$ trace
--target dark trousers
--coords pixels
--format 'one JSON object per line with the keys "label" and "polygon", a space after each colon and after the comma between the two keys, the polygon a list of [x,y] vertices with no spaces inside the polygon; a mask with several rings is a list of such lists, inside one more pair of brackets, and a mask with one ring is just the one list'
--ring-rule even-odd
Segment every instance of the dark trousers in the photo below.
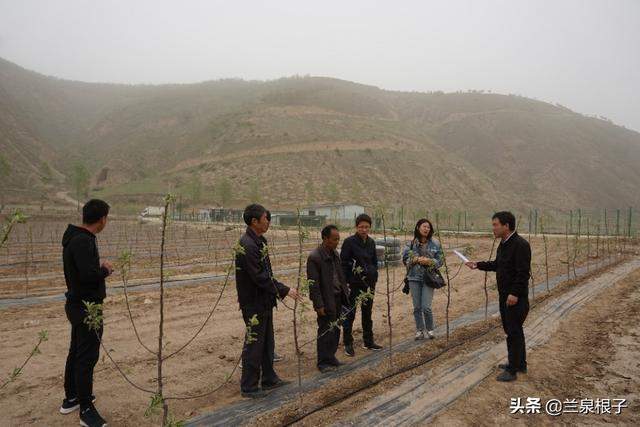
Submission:
{"label": "dark trousers", "polygon": [[[349,312],[343,326],[343,339],[344,345],[353,345],[353,340],[352,331],[356,313],[355,304],[356,306],[356,300],[361,293],[365,292],[370,288],[357,286],[352,286],[349,298]],[[372,329],[373,325],[372,318],[372,310],[373,300],[365,300],[361,306],[361,316],[363,335],[363,341],[365,345],[370,345],[374,342]]]}
{"label": "dark trousers", "polygon": [[518,297],[518,302],[512,306],[506,305],[507,295],[499,295],[499,304],[502,323],[504,331],[507,335],[508,365],[508,370],[512,373],[516,373],[518,369],[526,368],[527,364],[526,359],[526,346],[523,325],[529,311],[529,304],[528,297],[524,296]]}
{"label": "dark trousers", "polygon": [[[274,348],[274,337],[272,309],[267,311],[257,314],[258,325],[251,326],[252,337],[250,340],[245,337],[245,341],[241,356],[242,360],[241,391],[246,392],[258,391],[260,382],[264,385],[270,385],[278,381],[279,379],[273,368]],[[243,319],[248,326],[252,316],[256,313],[243,310]]]}
{"label": "dark trousers", "polygon": [[94,368],[99,358],[100,341],[103,331],[102,327],[97,331],[91,330],[83,321],[87,313],[82,305],[66,303],[65,310],[68,319],[71,325],[71,339],[65,369],[64,385],[66,397],[68,399],[78,398],[80,404],[83,408],[91,404],[93,391],[93,374]]}
{"label": "dark trousers", "polygon": [[[338,361],[335,356],[337,349],[340,336],[340,327],[335,324],[339,315],[334,312],[326,312],[324,316],[317,316],[318,329],[317,334],[317,366],[320,368],[333,365],[337,365]],[[336,309],[339,314],[342,306],[342,295],[338,293],[335,297],[335,305]]]}

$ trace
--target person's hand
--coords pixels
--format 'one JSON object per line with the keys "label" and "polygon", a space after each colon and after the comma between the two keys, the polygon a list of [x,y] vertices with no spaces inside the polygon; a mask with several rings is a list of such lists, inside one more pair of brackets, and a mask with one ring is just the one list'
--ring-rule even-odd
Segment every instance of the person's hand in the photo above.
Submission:
{"label": "person's hand", "polygon": [[509,293],[507,300],[506,299],[506,303],[508,306],[512,306],[518,303],[518,297],[514,295],[510,294]]}
{"label": "person's hand", "polygon": [[101,267],[107,269],[107,270],[110,276],[113,273],[114,269],[113,265],[111,262],[107,261],[103,261],[101,265]]}
{"label": "person's hand", "polygon": [[324,307],[319,307],[321,308],[316,309],[317,314],[322,317],[326,316],[326,313]]}
{"label": "person's hand", "polygon": [[469,261],[464,264],[471,269],[477,269],[477,263],[472,261]]}
{"label": "person's hand", "polygon": [[287,292],[287,296],[293,299],[299,301],[297,302],[302,302],[303,300],[302,296],[299,294],[295,288],[290,288],[288,294]]}
{"label": "person's hand", "polygon": [[432,259],[422,256],[418,258],[418,263],[424,266],[428,266],[433,264],[434,262]]}

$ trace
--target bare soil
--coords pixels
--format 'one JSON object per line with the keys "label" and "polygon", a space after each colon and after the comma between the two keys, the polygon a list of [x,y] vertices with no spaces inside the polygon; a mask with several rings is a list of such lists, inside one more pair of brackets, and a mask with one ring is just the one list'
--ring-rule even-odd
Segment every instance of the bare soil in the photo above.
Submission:
{"label": "bare soil", "polygon": [[[171,411],[177,419],[184,419],[239,401],[239,370],[235,370],[244,337],[244,326],[237,304],[235,285],[232,281],[224,288],[221,283],[167,289],[166,294],[165,336],[166,346],[165,353],[174,351],[190,338],[201,325],[221,292],[220,303],[212,318],[192,344],[165,364],[165,395],[188,397],[219,388],[214,394],[202,398],[169,401]],[[35,356],[15,382],[0,390],[0,410],[7,425],[66,425],[77,423],[77,414],[62,416],[57,411],[63,396],[63,371],[69,339],[69,328],[61,302],[22,307],[18,306],[0,310],[0,373],[7,376],[29,353],[37,340],[38,331],[47,329],[50,339],[41,346],[42,354]],[[122,294],[112,294],[105,302],[105,324],[104,345],[129,378],[144,388],[155,389],[155,360],[137,342]],[[151,397],[130,387],[103,353],[96,368],[94,390],[97,397],[96,405],[111,425],[158,425],[158,417],[145,418],[144,414]],[[484,274],[462,268],[455,256],[448,253],[453,288],[450,315],[451,319],[484,306]],[[131,312],[144,343],[152,348],[157,345],[158,290],[130,293]],[[169,259],[179,265],[200,264],[202,257],[211,259],[207,252],[207,239],[201,230],[177,228],[172,231]],[[390,288],[397,290],[390,295],[394,343],[410,338],[414,332],[411,299],[399,291],[404,268],[392,268]],[[275,365],[280,377],[294,381],[296,374],[291,310],[281,304],[275,314],[276,349],[286,360]],[[272,230],[267,235],[274,247],[273,256],[276,271],[296,264],[284,250],[295,243],[295,233]],[[374,329],[377,341],[385,346],[388,341],[386,310],[386,284],[382,273],[374,305]],[[449,248],[470,246],[473,250],[472,258],[487,259],[493,239],[485,237],[448,237],[444,245]],[[551,276],[566,273],[566,265],[561,262],[566,252],[563,239],[549,239],[549,270]],[[542,239],[532,237],[534,275],[537,283],[544,280]],[[301,341],[313,340],[316,333],[315,314],[308,307],[302,316]],[[133,240],[131,228],[126,241],[113,237],[103,242],[112,245],[101,252],[103,257],[112,259]],[[308,345],[302,357],[303,377],[315,376],[315,345]],[[219,250],[229,252],[239,230],[225,232],[218,229],[214,240]],[[433,303],[436,324],[444,324],[446,292],[437,291]],[[36,281],[43,294],[60,293],[64,287],[59,278]],[[60,257],[57,239],[46,237],[43,229],[40,239],[48,241],[49,252],[42,254],[51,264]],[[148,253],[145,242],[153,247],[154,239],[145,239],[146,231],[139,231],[137,245],[132,245],[134,256]],[[356,358],[362,357],[360,321],[355,320]],[[0,283],[4,297],[13,295],[21,283]],[[490,301],[496,301],[495,280],[490,274],[488,284]],[[35,274],[60,273],[60,267],[50,264]],[[195,267],[181,270],[183,274],[215,270]],[[297,279],[292,274],[278,277],[292,286]],[[18,258],[20,254],[8,253],[0,255],[0,260]],[[153,269],[136,277],[158,278]],[[578,266],[588,261],[583,250],[577,262]],[[152,252],[147,265],[153,267],[157,265]],[[116,275],[108,280],[110,286],[120,283]],[[591,267],[604,259],[589,259]],[[339,359],[350,362],[339,349]],[[119,235],[123,236],[123,228],[118,228]],[[188,247],[198,241],[200,246]],[[135,268],[144,266],[142,260]],[[308,249],[315,244],[312,239]]]}

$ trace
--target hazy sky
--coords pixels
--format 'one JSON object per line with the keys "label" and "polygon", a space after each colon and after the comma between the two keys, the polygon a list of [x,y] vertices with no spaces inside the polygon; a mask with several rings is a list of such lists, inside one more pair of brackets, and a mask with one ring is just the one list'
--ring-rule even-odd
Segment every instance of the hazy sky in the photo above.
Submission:
{"label": "hazy sky", "polygon": [[138,83],[192,82],[228,77],[270,79],[297,74],[330,76],[392,89],[418,91],[483,89],[501,93],[515,93],[564,105],[579,112],[607,116],[617,123],[640,131],[640,0],[570,1],[557,0],[453,1],[302,1],[190,1],[130,0],[126,1],[0,0],[0,56],[27,68],[49,75],[75,80]]}

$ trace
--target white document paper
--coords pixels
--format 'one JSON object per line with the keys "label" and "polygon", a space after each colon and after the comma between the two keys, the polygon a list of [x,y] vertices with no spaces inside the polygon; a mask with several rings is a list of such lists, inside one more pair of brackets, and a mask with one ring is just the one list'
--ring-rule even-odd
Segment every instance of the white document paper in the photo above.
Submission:
{"label": "white document paper", "polygon": [[460,252],[456,250],[453,250],[454,254],[458,256],[464,263],[469,262],[469,259],[466,257]]}

